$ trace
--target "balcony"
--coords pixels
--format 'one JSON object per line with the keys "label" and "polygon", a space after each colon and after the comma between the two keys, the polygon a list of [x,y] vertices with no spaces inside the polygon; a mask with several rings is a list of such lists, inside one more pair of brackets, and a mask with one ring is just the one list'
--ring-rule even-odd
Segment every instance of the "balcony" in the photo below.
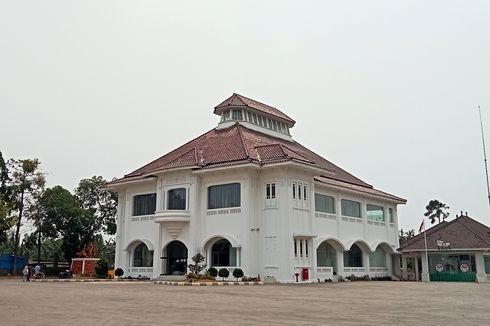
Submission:
{"label": "balcony", "polygon": [[156,211],[154,217],[154,222],[156,223],[177,222],[189,222],[190,220],[190,211],[181,211],[171,210],[167,210],[165,211]]}
{"label": "balcony", "polygon": [[182,229],[186,224],[190,222],[190,211],[168,210],[164,211],[159,211],[155,212],[155,216],[154,221],[155,223],[159,223],[170,235],[174,240],[178,237]]}

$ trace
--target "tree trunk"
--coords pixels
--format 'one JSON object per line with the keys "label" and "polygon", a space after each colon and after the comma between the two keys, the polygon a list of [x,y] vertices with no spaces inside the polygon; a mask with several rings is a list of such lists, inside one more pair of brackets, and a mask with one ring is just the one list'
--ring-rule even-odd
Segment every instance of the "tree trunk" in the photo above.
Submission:
{"label": "tree trunk", "polygon": [[14,256],[13,263],[12,271],[12,275],[16,275],[17,256],[19,247],[19,240],[21,223],[23,211],[24,190],[22,190],[21,193],[21,197],[19,209],[19,215],[16,227],[16,230],[14,242],[14,248],[13,252]]}

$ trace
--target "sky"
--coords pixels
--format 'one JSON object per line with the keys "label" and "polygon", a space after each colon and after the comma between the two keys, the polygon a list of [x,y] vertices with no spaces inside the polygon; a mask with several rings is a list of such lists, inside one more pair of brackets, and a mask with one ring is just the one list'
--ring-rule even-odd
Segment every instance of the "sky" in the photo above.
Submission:
{"label": "sky", "polygon": [[277,107],[298,122],[290,131],[295,140],[377,188],[407,199],[408,204],[399,208],[399,226],[404,229],[418,228],[429,200],[437,199],[450,206],[451,219],[461,211],[490,226],[490,208],[487,196],[480,128],[477,106],[481,106],[485,135],[490,143],[490,1],[391,1],[290,1],[286,0],[146,1],[67,1],[0,1],[0,149],[6,158],[40,158],[49,186],[60,185],[73,191],[80,179],[100,174],[107,179],[122,176],[213,128],[218,124],[219,117],[213,114],[213,107],[235,92]]}

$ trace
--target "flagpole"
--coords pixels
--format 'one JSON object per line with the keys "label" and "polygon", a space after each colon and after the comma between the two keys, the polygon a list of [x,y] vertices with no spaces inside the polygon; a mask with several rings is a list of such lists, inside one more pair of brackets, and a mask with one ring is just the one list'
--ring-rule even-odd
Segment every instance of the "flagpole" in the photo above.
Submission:
{"label": "flagpole", "polygon": [[426,235],[425,220],[424,223],[424,234],[425,252],[425,256],[427,264],[427,282],[430,282],[429,262],[428,258],[428,254],[427,241]]}
{"label": "flagpole", "polygon": [[480,120],[481,130],[482,141],[484,158],[485,169],[486,175],[487,191],[489,202],[490,205],[490,189],[489,178],[487,161],[486,150],[484,134],[482,118],[481,113],[481,109],[479,104],[478,106],[479,116]]}

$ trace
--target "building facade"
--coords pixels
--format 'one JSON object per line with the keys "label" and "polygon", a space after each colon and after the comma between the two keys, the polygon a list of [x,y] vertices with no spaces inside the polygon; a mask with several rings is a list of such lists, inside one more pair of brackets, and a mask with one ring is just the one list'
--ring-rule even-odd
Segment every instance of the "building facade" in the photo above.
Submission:
{"label": "building facade", "polygon": [[402,259],[402,276],[403,280],[428,281],[447,281],[470,282],[488,283],[490,279],[490,228],[461,213],[459,217],[449,222],[445,221],[412,238],[402,243],[399,249]]}
{"label": "building facade", "polygon": [[109,189],[118,192],[118,227],[115,265],[124,269],[128,276],[144,275],[156,278],[167,275],[184,275],[191,257],[200,251],[206,258],[207,266],[230,269],[241,268],[247,276],[266,278],[281,282],[295,282],[296,276],[303,282],[332,279],[338,276],[391,276],[399,259],[394,259],[398,245],[398,226],[397,205],[406,203],[404,199],[378,190],[294,141],[290,133],[296,122],[278,109],[236,94],[214,108],[214,113],[221,117],[217,127],[135,171],[109,184]]}

